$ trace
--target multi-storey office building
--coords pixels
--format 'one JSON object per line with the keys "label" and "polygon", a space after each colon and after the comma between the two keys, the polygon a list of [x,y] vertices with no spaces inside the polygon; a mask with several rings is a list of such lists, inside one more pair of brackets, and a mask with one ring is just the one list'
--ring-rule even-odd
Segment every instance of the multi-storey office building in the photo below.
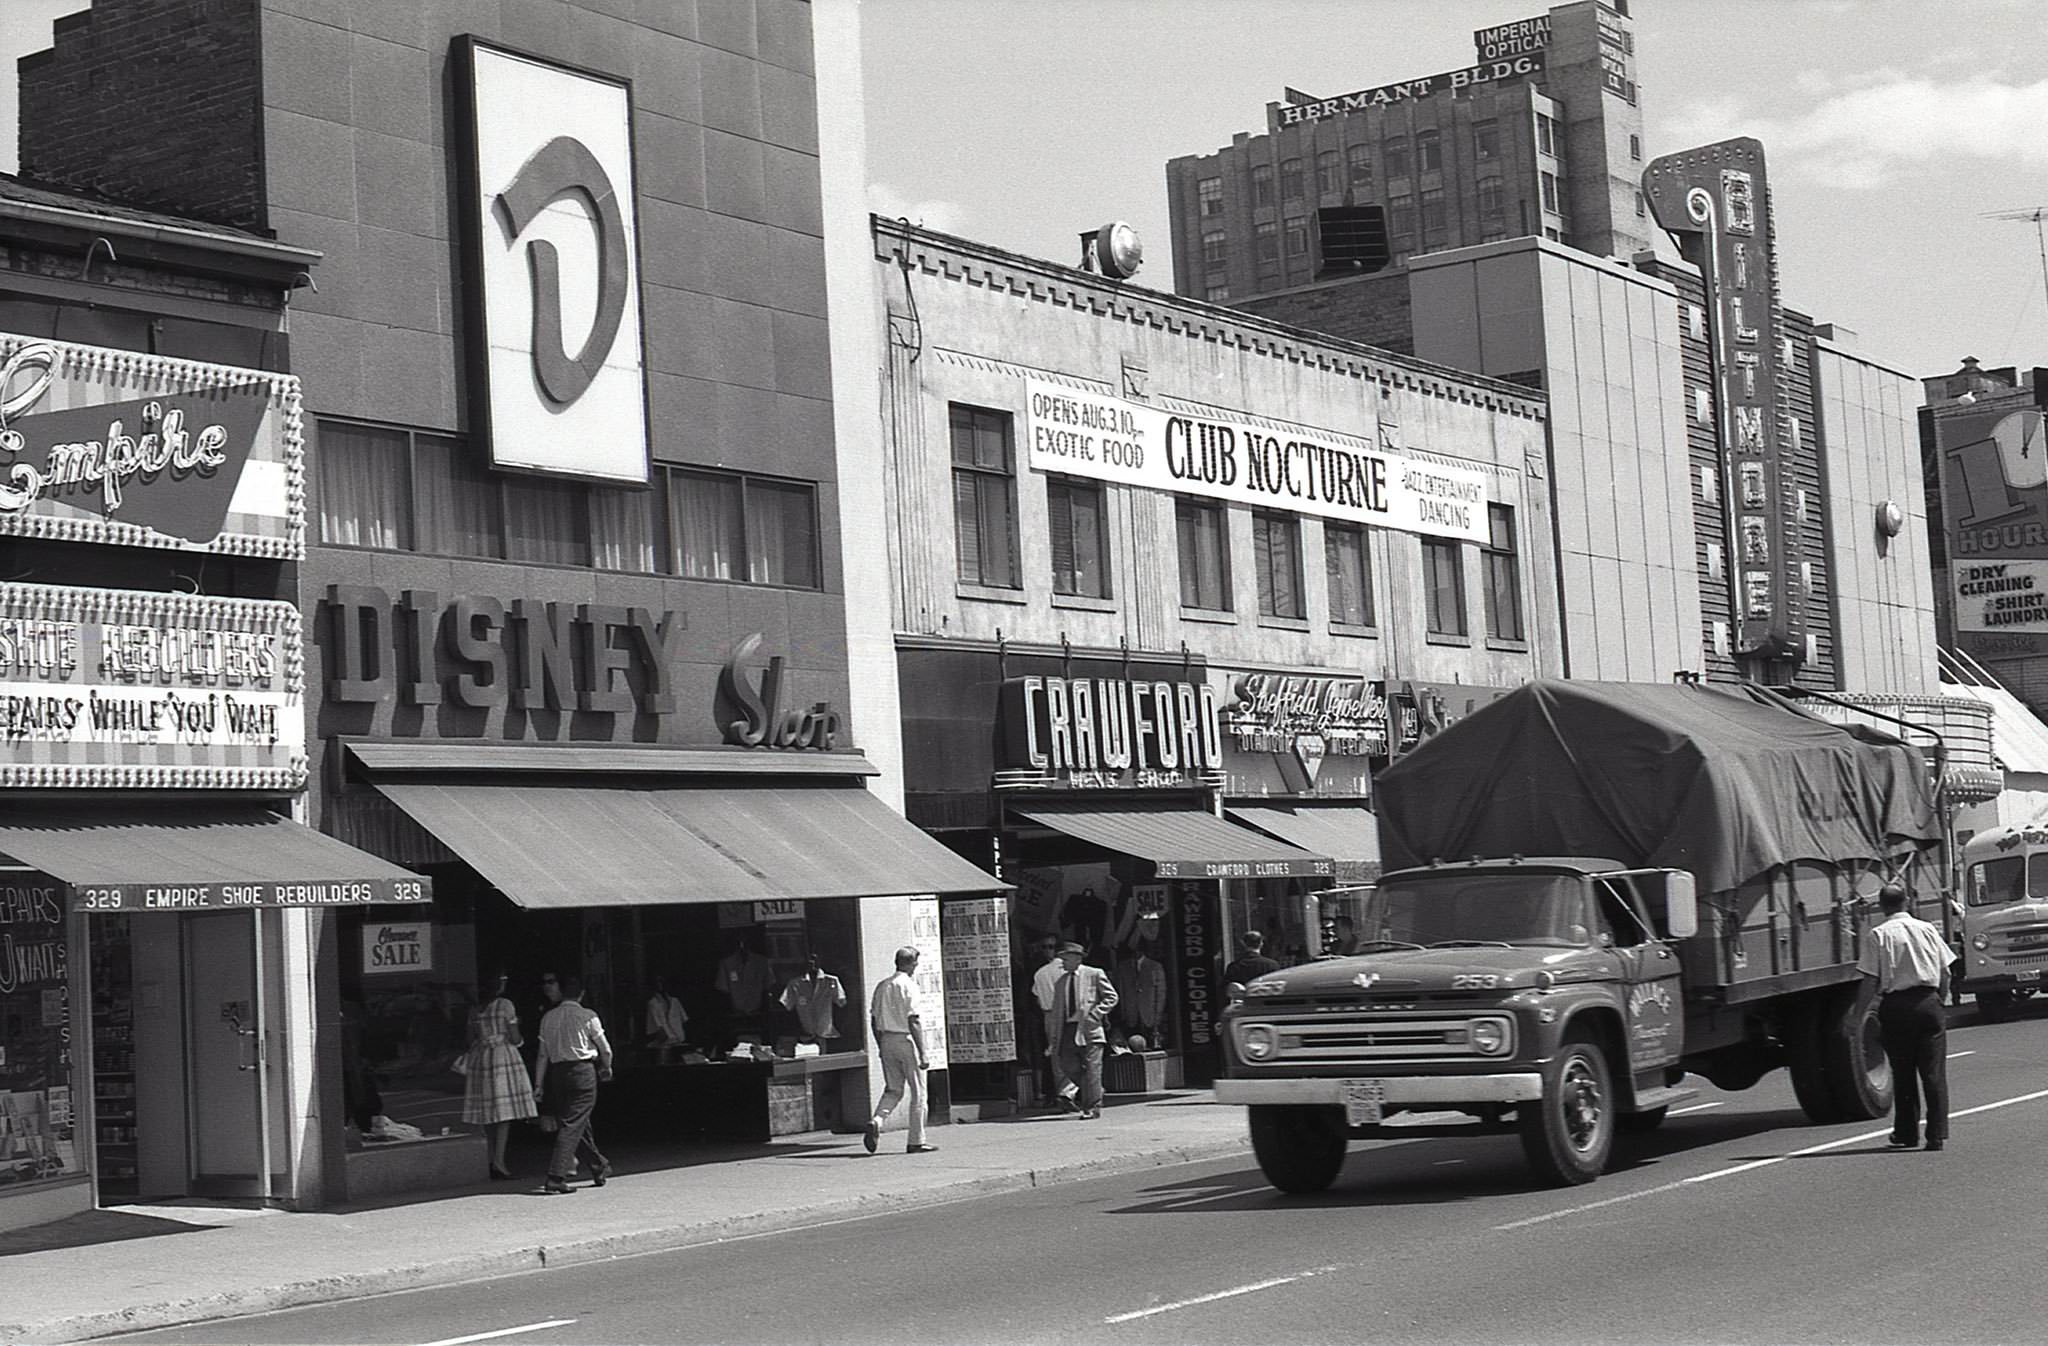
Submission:
{"label": "multi-storey office building", "polygon": [[1392,260],[1519,235],[1536,235],[1599,255],[1631,256],[1653,237],[1639,181],[1645,163],[1639,90],[1634,75],[1634,30],[1626,0],[1580,0],[1522,21],[1476,32],[1474,62],[1457,69],[1323,98],[1289,92],[1287,101],[1269,104],[1265,134],[1240,133],[1226,149],[1170,160],[1167,177],[1175,292],[1213,302],[1233,302],[1307,284],[1326,272],[1319,208],[1374,205],[1384,208]]}

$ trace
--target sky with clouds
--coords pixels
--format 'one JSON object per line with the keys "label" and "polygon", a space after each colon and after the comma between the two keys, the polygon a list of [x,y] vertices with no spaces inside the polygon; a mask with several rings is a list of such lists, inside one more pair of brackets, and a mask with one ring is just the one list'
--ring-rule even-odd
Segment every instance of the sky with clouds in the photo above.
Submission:
{"label": "sky with clouds", "polygon": [[[2034,223],[1984,218],[1987,213],[2048,204],[2048,10],[2028,0],[1634,0],[1638,69],[1649,157],[1742,134],[1762,139],[1770,166],[1786,303],[1854,330],[1864,351],[1918,376],[1948,372],[1967,354],[1989,365],[2048,365],[2048,288]],[[1136,224],[1151,253],[1138,281],[1171,289],[1164,170],[1168,158],[1216,151],[1238,131],[1263,132],[1266,106],[1288,86],[1326,95],[1451,69],[1471,60],[1472,30],[1545,12],[1525,0],[861,0],[873,209],[1031,255],[1072,261],[1078,232],[1116,217]]]}
{"label": "sky with clouds", "polygon": [[[1772,173],[1786,302],[1856,331],[1867,352],[1918,375],[1946,372],[1967,354],[1989,365],[2048,363],[2048,285],[2034,223],[1984,218],[1988,213],[2048,205],[2048,25],[2041,0],[1634,0],[1638,69],[1650,156],[1747,133],[1764,140]],[[1264,126],[1265,106],[1289,86],[1329,95],[1467,64],[1474,29],[1544,12],[1542,0],[861,0],[873,209],[1024,253],[1066,262],[1078,257],[1077,233],[1115,218],[1135,223],[1152,253],[1137,281],[1171,289],[1163,166],[1175,155],[1208,153]],[[0,168],[13,168],[16,120],[12,59],[47,46],[51,19],[84,7],[84,0],[0,0]]]}

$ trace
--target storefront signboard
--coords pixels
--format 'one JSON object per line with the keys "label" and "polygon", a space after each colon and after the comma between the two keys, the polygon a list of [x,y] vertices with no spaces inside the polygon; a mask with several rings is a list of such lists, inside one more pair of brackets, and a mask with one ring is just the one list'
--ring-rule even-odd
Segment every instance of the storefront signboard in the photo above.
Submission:
{"label": "storefront signboard", "polygon": [[965,1063],[1011,1062],[1017,1054],[1008,915],[1004,897],[944,899],[940,904],[942,933],[948,1052],[950,1060]]}
{"label": "storefront signboard", "polygon": [[1227,793],[1234,796],[1294,796],[1363,797],[1369,794],[1369,761],[1387,756],[1388,710],[1383,683],[1361,677],[1211,670],[1210,679],[1219,689]]}
{"label": "storefront signboard", "polygon": [[1003,682],[997,711],[1001,746],[995,788],[1188,788],[1213,782],[1223,763],[1217,692],[1206,683],[1046,676],[1028,676]]}
{"label": "storefront signboard", "polygon": [[1801,579],[1805,558],[1790,465],[1800,434],[1792,409],[1778,282],[1770,192],[1762,143],[1746,136],[1660,157],[1647,166],[1643,187],[1658,225],[1678,236],[1686,259],[1700,269],[1705,285],[1718,387],[1713,390],[1724,476],[1720,492],[1737,631],[1736,653],[1794,664],[1805,658],[1809,625],[1808,597]]}
{"label": "storefront signboard", "polygon": [[1483,62],[1545,50],[1551,38],[1550,16],[1546,14],[1475,30],[1473,36],[1477,58]]}
{"label": "storefront signboard", "polygon": [[363,971],[366,975],[401,973],[414,974],[433,970],[433,927],[429,921],[401,923],[373,923],[365,925],[362,933]]}
{"label": "storefront signboard", "polygon": [[2022,397],[1999,398],[1985,407],[1965,403],[1936,409],[1934,421],[1948,531],[1947,546],[1954,588],[1954,622],[1959,642],[1969,654],[1987,658],[2011,658],[2048,652],[2048,468],[2048,417]]}
{"label": "storefront signboard", "polygon": [[803,904],[799,899],[755,901],[751,905],[752,924],[799,922],[803,921]]}
{"label": "storefront signboard", "polygon": [[0,534],[133,547],[180,549],[278,559],[301,559],[304,554],[303,442],[298,381],[291,376],[0,333]]}
{"label": "storefront signboard", "polygon": [[84,1171],[75,1138],[71,1097],[73,1072],[67,944],[64,907],[57,886],[40,876],[0,872],[0,1024],[8,1027],[0,1042],[0,1185],[73,1175]]}
{"label": "storefront signboard", "polygon": [[1489,477],[1484,473],[1329,430],[1248,417],[1222,410],[1202,413],[1175,411],[1036,379],[1025,380],[1025,427],[1030,465],[1034,469],[1416,533],[1484,543],[1490,538],[1487,508]]}
{"label": "storefront signboard", "polygon": [[1212,1081],[1218,1066],[1215,1022],[1223,1007],[1218,1001],[1221,990],[1215,952],[1220,947],[1216,931],[1220,905],[1214,884],[1181,882],[1172,886],[1179,993],[1173,1005],[1179,1019],[1177,1041],[1183,1046],[1185,1083],[1190,1087],[1204,1087]]}
{"label": "storefront signboard", "polygon": [[483,409],[475,428],[492,466],[639,484],[649,479],[631,91],[627,82],[493,47],[466,35],[455,40],[454,58],[465,141],[460,152],[461,200],[471,258],[471,369]]}
{"label": "storefront signboard", "polygon": [[714,714],[725,742],[738,746],[832,750],[840,730],[840,716],[829,702],[819,701],[802,709],[784,706],[784,697],[792,694],[782,655],[771,656],[756,685],[751,682],[747,667],[762,643],[763,633],[755,632],[737,643],[720,675]]}
{"label": "storefront signboard", "polygon": [[94,912],[139,911],[209,911],[260,908],[306,908],[363,906],[396,903],[423,903],[431,900],[431,887],[422,879],[379,879],[355,880],[254,881],[246,882],[81,884],[72,889],[77,909]]}
{"label": "storefront signboard", "polygon": [[1275,130],[1307,122],[1424,99],[1434,95],[1509,84],[1543,74],[1546,54],[1539,46],[1514,55],[1486,61],[1467,68],[1361,90],[1330,98],[1278,105],[1272,118]]}
{"label": "storefront signboard", "polygon": [[1376,683],[1388,706],[1392,755],[1397,756],[1414,749],[1418,744],[1513,689],[1479,685],[1435,683],[1408,679]]}
{"label": "storefront signboard", "polygon": [[285,602],[23,584],[0,584],[0,786],[11,788],[130,788],[303,789],[307,771],[300,620],[296,605]]}

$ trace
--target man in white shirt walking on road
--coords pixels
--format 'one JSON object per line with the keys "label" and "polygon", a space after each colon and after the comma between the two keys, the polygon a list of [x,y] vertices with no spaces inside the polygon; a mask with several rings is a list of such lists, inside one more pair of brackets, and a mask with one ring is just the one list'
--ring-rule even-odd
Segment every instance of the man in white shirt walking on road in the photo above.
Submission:
{"label": "man in white shirt walking on road", "polygon": [[1882,1043],[1894,1077],[1895,1097],[1891,1147],[1905,1149],[1919,1144],[1922,1091],[1926,1098],[1926,1150],[1942,1151],[1948,1136],[1944,1000],[1954,954],[1939,928],[1908,913],[1908,893],[1903,883],[1886,882],[1879,896],[1885,919],[1866,932],[1858,968],[1864,975],[1861,1004],[1875,994]]}
{"label": "man in white shirt walking on road", "polygon": [[908,1154],[932,1153],[937,1147],[925,1142],[927,1053],[924,1045],[914,973],[921,955],[915,947],[904,946],[895,953],[895,973],[877,984],[872,998],[871,1023],[884,1071],[885,1090],[863,1133],[863,1143],[869,1154],[876,1153],[882,1125],[899,1103],[908,1101]]}

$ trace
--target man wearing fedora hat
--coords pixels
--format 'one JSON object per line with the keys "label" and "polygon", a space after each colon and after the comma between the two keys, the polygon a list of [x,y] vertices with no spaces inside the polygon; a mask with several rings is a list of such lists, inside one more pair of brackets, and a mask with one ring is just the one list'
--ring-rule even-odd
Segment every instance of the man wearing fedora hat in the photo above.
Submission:
{"label": "man wearing fedora hat", "polygon": [[1105,1021],[1120,997],[1105,971],[1082,962],[1086,950],[1080,943],[1068,941],[1057,950],[1063,971],[1055,983],[1051,1004],[1047,1007],[1047,1036],[1056,1076],[1078,1082],[1081,1120],[1099,1118],[1103,1095],[1102,1072],[1106,1040]]}

